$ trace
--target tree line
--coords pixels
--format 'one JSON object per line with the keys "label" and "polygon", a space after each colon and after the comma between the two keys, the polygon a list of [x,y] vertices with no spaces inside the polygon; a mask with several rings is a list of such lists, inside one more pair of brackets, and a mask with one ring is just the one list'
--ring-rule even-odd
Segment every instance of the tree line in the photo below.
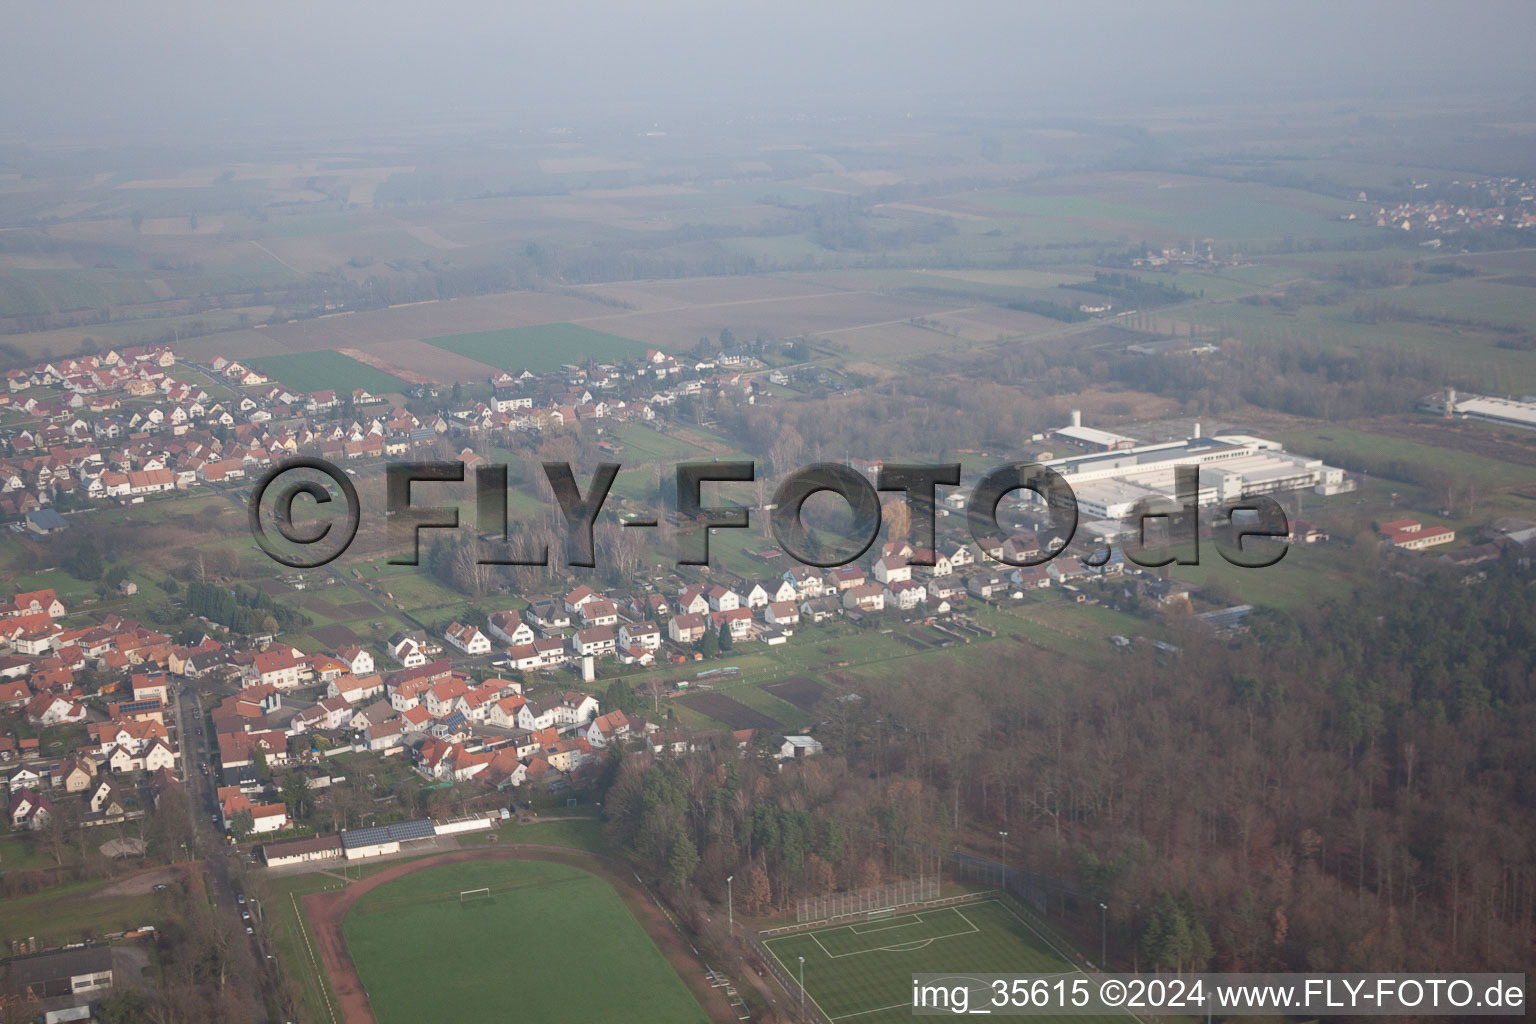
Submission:
{"label": "tree line", "polygon": [[[1517,970],[1529,962],[1536,919],[1536,835],[1529,784],[1536,769],[1536,604],[1530,567],[1511,560],[1494,564],[1477,586],[1431,575],[1412,588],[1389,576],[1309,609],[1254,612],[1248,634],[1228,639],[1189,629],[1178,654],[1125,653],[1110,672],[1038,651],[1022,663],[1011,650],[879,681],[844,679],[861,700],[827,700],[818,710],[824,755],[773,767],[762,748],[740,752],[729,735],[684,756],[629,755],[611,767],[604,807],[613,841],[661,868],[684,907],[725,899],[725,876],[734,875],[738,913],[787,910],[795,898],[932,872],[942,850],[959,847],[995,856],[997,831],[1008,830],[1010,862],[1093,893],[1108,903],[1111,963],[1174,969],[1375,971],[1464,969]],[[1097,937],[1097,907],[1082,920],[1084,944]]]}

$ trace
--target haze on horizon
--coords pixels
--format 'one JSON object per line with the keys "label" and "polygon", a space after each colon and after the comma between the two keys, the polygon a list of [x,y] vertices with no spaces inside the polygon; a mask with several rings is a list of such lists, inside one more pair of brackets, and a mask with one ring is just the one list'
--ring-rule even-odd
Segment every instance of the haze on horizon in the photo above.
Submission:
{"label": "haze on horizon", "polygon": [[1528,103],[1536,91],[1536,74],[1526,52],[1536,33],[1536,4],[1497,0],[1461,6],[1383,0],[1346,4],[1312,2],[1264,7],[1192,0],[1161,5],[1106,3],[1038,4],[985,0],[943,5],[902,0],[738,5],[672,0],[644,4],[509,5],[477,0],[428,5],[392,0],[309,5],[288,0],[237,7],[173,0],[116,4],[91,2],[10,6],[0,45],[0,136],[7,142],[258,141],[296,131],[345,135],[407,125],[491,119],[516,127],[543,127],[558,121],[812,115],[875,110],[934,112],[976,103],[1025,114],[1089,109],[1131,112],[1159,102],[1277,102],[1347,96],[1382,98],[1485,94]]}

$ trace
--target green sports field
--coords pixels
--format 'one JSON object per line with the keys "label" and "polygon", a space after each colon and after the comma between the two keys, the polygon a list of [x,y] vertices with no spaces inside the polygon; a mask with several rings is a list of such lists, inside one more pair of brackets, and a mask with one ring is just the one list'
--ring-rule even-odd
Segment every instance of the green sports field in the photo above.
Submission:
{"label": "green sports field", "polygon": [[[576,867],[544,861],[490,860],[431,867],[407,874],[362,896],[342,923],[347,944],[379,1024],[433,1020],[482,1021],[516,1019],[545,1022],[633,1021],[660,1024],[707,1024],[707,1016],[609,883]],[[461,891],[489,887],[490,896],[461,901]]]}
{"label": "green sports field", "polygon": [[[943,907],[893,913],[834,927],[779,936],[764,941],[790,980],[797,982],[803,955],[805,994],[829,1021],[849,1019],[861,1024],[888,1024],[912,1018],[912,975],[917,974],[983,974],[1072,972],[1077,969],[1032,925],[998,899]],[[1108,1024],[1133,1024],[1133,1018],[1056,1017],[1032,1015],[1031,1020]],[[984,1008],[976,996],[972,1004]]]}
{"label": "green sports field", "polygon": [[247,362],[269,378],[298,391],[336,390],[343,397],[358,387],[379,395],[402,392],[406,384],[399,378],[340,353],[329,351],[315,351],[253,358]]}
{"label": "green sports field", "polygon": [[641,356],[649,346],[640,342],[570,323],[547,324],[442,336],[422,339],[428,343],[446,350],[513,373],[523,369],[536,373],[550,372],[565,364],[579,364],[589,358],[602,362],[629,360]]}

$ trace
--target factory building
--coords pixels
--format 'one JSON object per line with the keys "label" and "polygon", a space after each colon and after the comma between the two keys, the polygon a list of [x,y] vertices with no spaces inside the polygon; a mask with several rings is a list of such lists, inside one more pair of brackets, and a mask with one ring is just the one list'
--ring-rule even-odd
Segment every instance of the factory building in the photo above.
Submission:
{"label": "factory building", "polygon": [[1135,446],[1052,460],[1045,463],[1064,478],[1077,498],[1080,520],[1126,520],[1143,500],[1175,499],[1175,468],[1192,465],[1199,469],[1198,505],[1206,507],[1253,497],[1306,489],[1325,496],[1353,490],[1355,485],[1342,469],[1324,464],[1320,459],[1286,452],[1278,442],[1245,435],[1201,436],[1198,424],[1193,437],[1181,441]]}
{"label": "factory building", "polygon": [[1051,431],[1052,437],[1091,451],[1101,452],[1121,450],[1133,448],[1137,445],[1136,439],[1089,427],[1083,427],[1081,420],[1081,411],[1073,409],[1070,414],[1070,425]]}
{"label": "factory building", "polygon": [[1476,395],[1460,395],[1451,387],[1443,392],[1428,396],[1420,402],[1421,410],[1447,418],[1478,419],[1503,425],[1536,430],[1536,401],[1529,400],[1535,396],[1527,396],[1522,400],[1505,399]]}

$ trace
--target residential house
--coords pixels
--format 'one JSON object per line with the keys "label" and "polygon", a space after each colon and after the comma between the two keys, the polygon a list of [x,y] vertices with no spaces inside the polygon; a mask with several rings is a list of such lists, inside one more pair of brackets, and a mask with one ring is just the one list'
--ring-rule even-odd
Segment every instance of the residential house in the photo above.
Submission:
{"label": "residential house", "polygon": [[843,606],[848,609],[869,612],[884,610],[885,604],[885,591],[880,585],[873,583],[865,583],[845,589],[842,593]]}
{"label": "residential house", "polygon": [[912,572],[910,565],[905,557],[898,555],[889,555],[876,560],[873,566],[873,573],[875,581],[883,585],[911,580]]}
{"label": "residential house", "polygon": [[423,643],[419,640],[402,633],[396,633],[386,643],[386,648],[391,658],[407,669],[417,668],[427,664],[427,658]]}
{"label": "residential house", "polygon": [[741,607],[742,603],[741,596],[731,589],[720,585],[716,585],[708,589],[707,596],[709,609],[714,612],[733,611]]}
{"label": "residential house", "polygon": [[604,625],[576,631],[572,638],[571,648],[579,656],[601,656],[613,653],[615,649],[616,637],[614,629],[610,626]]}
{"label": "residential house", "polygon": [[776,601],[769,604],[764,613],[764,621],[781,629],[796,627],[800,620],[799,609],[793,601]]}
{"label": "residential house", "polygon": [[636,623],[626,623],[618,629],[618,646],[626,649],[637,646],[653,653],[661,647],[662,639],[659,627],[650,622],[638,622]]}
{"label": "residential house", "polygon": [[375,664],[372,654],[360,646],[353,645],[342,648],[338,653],[339,659],[346,663],[350,672],[357,676],[365,676],[375,672]]}
{"label": "residential house", "polygon": [[535,632],[527,622],[523,621],[518,613],[513,611],[500,611],[491,614],[488,618],[488,633],[500,642],[509,646],[520,646],[532,644],[535,638]]}
{"label": "residential house", "polygon": [[473,656],[489,654],[492,648],[490,641],[478,628],[454,622],[445,631],[444,635],[450,644],[467,654]]}
{"label": "residential house", "polygon": [[702,639],[707,628],[709,627],[703,615],[695,613],[678,614],[668,622],[668,636],[675,643],[687,645],[695,643]]}

